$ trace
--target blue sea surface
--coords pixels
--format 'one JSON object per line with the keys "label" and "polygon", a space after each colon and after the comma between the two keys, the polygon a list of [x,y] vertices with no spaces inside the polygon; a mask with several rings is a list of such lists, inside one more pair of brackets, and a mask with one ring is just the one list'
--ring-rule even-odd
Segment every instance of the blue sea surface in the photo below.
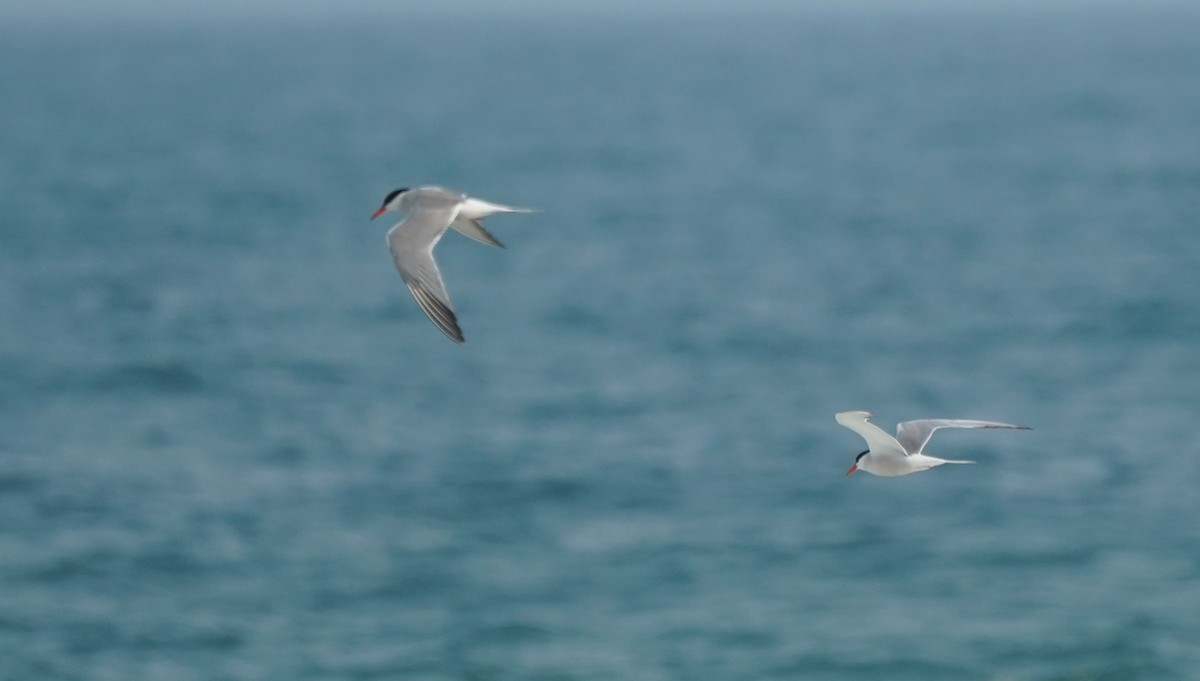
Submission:
{"label": "blue sea surface", "polygon": [[[6,25],[0,29],[0,679],[772,680],[1081,681],[1199,678],[1200,644],[1200,11],[1177,9],[1084,9],[603,13],[200,24]],[[490,218],[504,251],[448,233],[436,252],[468,342],[451,344],[423,317],[395,272],[383,239],[389,220],[367,220],[389,189],[434,183],[541,212]],[[870,409],[881,426],[926,416],[1026,423],[1033,431],[941,431],[927,451],[979,462],[901,478],[843,475],[865,443],[832,419],[843,409]]]}

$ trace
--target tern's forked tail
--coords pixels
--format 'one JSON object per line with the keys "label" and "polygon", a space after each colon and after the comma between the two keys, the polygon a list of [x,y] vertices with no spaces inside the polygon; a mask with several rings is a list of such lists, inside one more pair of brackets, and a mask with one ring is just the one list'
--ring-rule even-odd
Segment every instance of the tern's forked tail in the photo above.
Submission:
{"label": "tern's forked tail", "polygon": [[536,212],[535,208],[517,207],[494,203],[479,199],[467,197],[460,206],[458,216],[473,220],[477,220],[498,213],[525,213]]}

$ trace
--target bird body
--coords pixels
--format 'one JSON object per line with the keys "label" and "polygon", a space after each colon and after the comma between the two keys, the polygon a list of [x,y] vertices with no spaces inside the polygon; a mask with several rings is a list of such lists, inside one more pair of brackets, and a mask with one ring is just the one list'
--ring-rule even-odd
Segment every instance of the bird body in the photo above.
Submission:
{"label": "bird body", "polygon": [[903,422],[897,425],[897,435],[893,437],[869,421],[871,413],[864,411],[848,411],[836,414],[835,418],[838,423],[856,432],[866,440],[869,449],[859,454],[848,475],[860,470],[880,476],[895,477],[923,471],[945,464],[973,464],[973,461],[943,459],[924,454],[923,450],[934,431],[943,428],[990,428],[1029,429],[1029,427],[1000,422],[960,419],[928,419]]}
{"label": "bird body", "polygon": [[446,336],[459,343],[465,341],[432,251],[446,231],[450,227],[479,242],[503,248],[503,244],[482,226],[482,220],[490,215],[508,212],[531,212],[531,209],[511,207],[473,198],[459,192],[436,186],[424,186],[415,188],[400,188],[389,193],[378,210],[372,216],[372,220],[386,212],[400,212],[407,216],[387,231],[387,242],[396,267],[414,299],[430,319]]}

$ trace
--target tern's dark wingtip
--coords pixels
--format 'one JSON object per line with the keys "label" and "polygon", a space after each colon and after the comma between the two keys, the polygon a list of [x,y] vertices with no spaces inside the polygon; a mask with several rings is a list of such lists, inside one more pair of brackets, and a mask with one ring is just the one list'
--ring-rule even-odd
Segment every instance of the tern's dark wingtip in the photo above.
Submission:
{"label": "tern's dark wingtip", "polygon": [[454,327],[447,327],[436,321],[435,322],[435,326],[449,339],[457,344],[462,344],[466,342],[465,337],[455,323]]}
{"label": "tern's dark wingtip", "polygon": [[436,326],[451,340],[459,344],[465,343],[465,337],[457,323],[457,320],[452,318],[452,320],[448,326],[444,326],[440,323],[435,323]]}

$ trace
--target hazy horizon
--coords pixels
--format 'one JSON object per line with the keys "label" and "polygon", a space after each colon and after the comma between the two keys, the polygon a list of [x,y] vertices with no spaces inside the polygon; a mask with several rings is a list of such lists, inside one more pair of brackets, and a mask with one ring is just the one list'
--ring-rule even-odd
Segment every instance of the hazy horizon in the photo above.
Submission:
{"label": "hazy horizon", "polygon": [[200,5],[168,5],[147,0],[124,0],[101,4],[73,0],[51,4],[32,0],[15,0],[0,7],[0,22],[29,21],[37,22],[122,21],[228,20],[277,18],[289,20],[322,19],[334,17],[393,20],[406,16],[448,17],[469,14],[486,17],[510,17],[534,14],[548,16],[580,16],[649,17],[685,13],[691,15],[717,14],[798,13],[813,12],[847,14],[866,12],[900,13],[934,11],[967,14],[996,12],[1127,11],[1195,10],[1194,4],[1180,0],[1160,0],[1135,4],[1119,0],[1060,0],[1053,2],[987,0],[967,6],[951,0],[903,0],[899,2],[885,2],[881,0],[805,0],[798,2],[783,0],[752,0],[745,2],[730,0],[661,0],[650,5],[632,0],[605,0],[594,3],[567,6],[548,0],[522,0],[500,6],[481,0],[450,0],[435,7],[393,3],[382,0],[364,0],[351,6],[331,0],[305,0],[301,2],[244,3],[233,0],[218,0]]}

